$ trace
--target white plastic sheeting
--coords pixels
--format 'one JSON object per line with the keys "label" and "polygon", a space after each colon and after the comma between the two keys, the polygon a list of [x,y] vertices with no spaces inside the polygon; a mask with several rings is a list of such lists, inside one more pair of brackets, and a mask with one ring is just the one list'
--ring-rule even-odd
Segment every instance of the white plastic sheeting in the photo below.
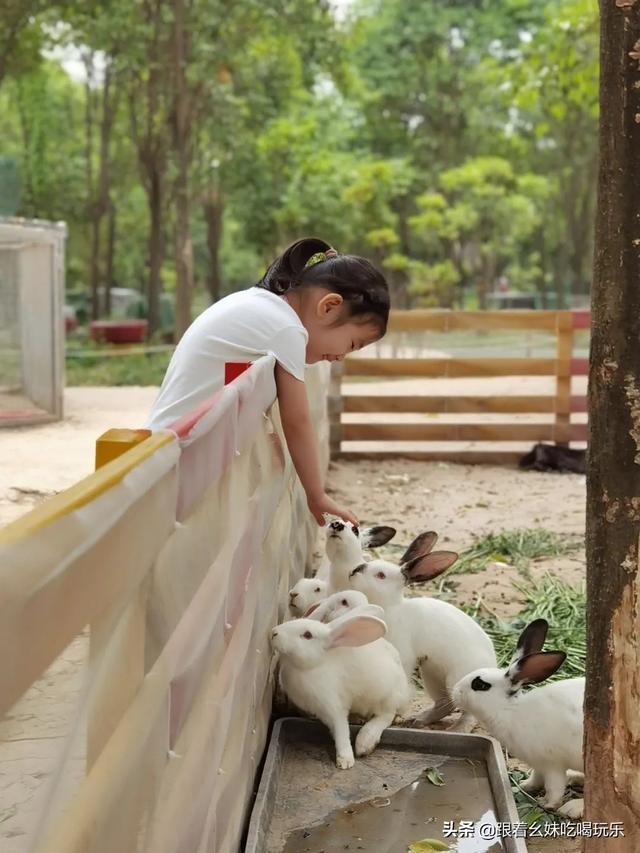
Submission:
{"label": "white plastic sheeting", "polygon": [[[272,686],[269,631],[285,612],[287,588],[304,573],[318,531],[285,450],[274,400],[273,359],[266,356],[219,394],[190,432],[159,447],[107,489],[65,511],[0,548],[0,630],[5,652],[0,674],[5,710],[83,629],[90,624],[91,651],[68,734],[58,743],[58,757],[39,790],[38,819],[25,828],[21,848],[14,841],[8,851],[190,853],[237,851],[254,778],[264,747],[270,711]],[[328,462],[327,372],[322,368],[308,371],[308,391],[323,464]],[[87,738],[87,775],[78,774],[78,755]]]}

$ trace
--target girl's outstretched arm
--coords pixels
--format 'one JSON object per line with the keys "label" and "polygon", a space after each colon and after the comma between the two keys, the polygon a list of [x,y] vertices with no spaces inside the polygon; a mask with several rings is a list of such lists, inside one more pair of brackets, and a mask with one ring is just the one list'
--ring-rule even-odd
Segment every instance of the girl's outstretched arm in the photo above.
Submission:
{"label": "girl's outstretched arm", "polygon": [[307,496],[308,507],[319,525],[324,523],[323,513],[328,513],[357,524],[357,518],[350,512],[339,507],[325,492],[316,449],[315,437],[311,421],[305,384],[286,371],[280,364],[276,364],[275,371],[276,386],[282,424],[290,455]]}

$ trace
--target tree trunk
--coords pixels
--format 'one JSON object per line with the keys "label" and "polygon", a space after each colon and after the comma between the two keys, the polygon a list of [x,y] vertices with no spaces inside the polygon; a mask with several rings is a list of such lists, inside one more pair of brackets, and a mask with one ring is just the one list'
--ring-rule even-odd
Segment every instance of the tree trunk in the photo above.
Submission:
{"label": "tree trunk", "polygon": [[207,278],[207,286],[212,304],[220,298],[221,288],[221,281],[219,257],[219,252],[223,226],[224,203],[218,188],[211,186],[203,202],[203,214],[206,227],[206,235],[209,258],[209,268]]}
{"label": "tree trunk", "polygon": [[[101,250],[102,222],[110,207],[110,150],[111,134],[115,109],[115,98],[112,88],[113,69],[111,63],[106,64],[101,99],[100,140],[97,185],[94,187],[93,156],[93,130],[97,97],[93,93],[91,86],[93,75],[93,52],[84,60],[87,71],[86,96],[86,155],[87,159],[86,170],[87,181],[88,215],[91,237],[91,253],[89,261],[89,276],[92,307],[92,319],[97,319],[100,312],[99,289],[101,278]],[[110,305],[105,304],[105,313],[109,313]]]}
{"label": "tree trunk", "polygon": [[189,219],[190,207],[189,184],[191,113],[190,104],[191,100],[186,77],[189,53],[189,39],[186,19],[187,11],[184,0],[173,0],[172,58],[173,102],[171,121],[173,133],[173,145],[177,170],[175,185],[175,256],[176,278],[176,339],[179,340],[191,323],[191,305],[193,286],[193,252]]}
{"label": "tree trunk", "polygon": [[127,84],[131,133],[136,145],[140,173],[146,194],[149,213],[148,250],[148,277],[146,289],[148,304],[148,338],[158,329],[160,317],[160,296],[162,288],[162,268],[165,255],[165,225],[167,186],[167,106],[170,94],[166,66],[168,47],[165,22],[165,3],[161,0],[148,0],[135,6],[141,10],[147,36],[144,46],[144,68],[130,68]]}
{"label": "tree trunk", "polygon": [[105,310],[108,315],[111,311],[111,290],[114,285],[114,261],[116,230],[116,207],[112,202],[109,207],[107,242],[105,261]]}
{"label": "tree trunk", "polygon": [[585,704],[586,782],[585,799],[587,820],[624,823],[624,838],[586,838],[584,853],[616,853],[640,850],[640,577],[639,566],[640,494],[640,263],[638,223],[640,208],[640,3],[635,0],[601,0],[601,77],[600,160],[596,238],[589,402],[590,434],[587,498],[587,681]]}
{"label": "tree trunk", "polygon": [[89,281],[91,301],[91,320],[97,320],[100,314],[100,309],[98,288],[99,284],[99,222],[97,225],[95,211],[96,205],[93,162],[94,153],[95,98],[92,86],[94,78],[94,53],[91,49],[83,54],[83,62],[86,76],[85,87],[85,170],[86,192],[86,214],[89,225],[90,243],[89,274]]}
{"label": "tree trunk", "polygon": [[18,7],[13,13],[15,16],[12,21],[8,12],[4,11],[4,29],[5,33],[3,38],[0,42],[0,85],[6,76],[9,60],[16,46],[19,34],[24,27],[28,24],[29,18],[33,11],[28,4],[22,8]]}
{"label": "tree trunk", "polygon": [[150,222],[148,245],[149,263],[149,272],[147,293],[148,305],[148,334],[149,338],[159,327],[160,315],[161,274],[164,257],[164,187],[163,175],[160,170],[150,170],[148,176],[149,180],[148,199]]}
{"label": "tree trunk", "polygon": [[[116,94],[113,88],[113,79],[114,69],[112,60],[105,68],[102,96],[102,112],[100,130],[100,154],[97,196],[93,211],[94,218],[96,242],[95,251],[95,270],[99,280],[100,267],[99,260],[101,228],[103,219],[113,208],[110,197],[111,185],[111,166],[110,151],[113,122],[116,108]],[[108,277],[105,272],[104,286],[107,292],[105,296],[105,311],[108,315],[111,310],[111,303]]]}
{"label": "tree trunk", "polygon": [[188,185],[188,165],[183,151],[178,157],[178,173],[176,181],[175,242],[176,290],[176,340],[179,340],[191,323],[191,305],[193,286],[193,250],[189,222],[189,213],[190,207]]}
{"label": "tree trunk", "polygon": [[548,292],[548,284],[549,262],[548,251],[545,238],[544,227],[540,226],[536,231],[536,241],[540,248],[540,274],[537,279],[536,286],[541,299],[542,309],[548,309],[549,305]]}
{"label": "tree trunk", "polygon": [[[24,197],[28,200],[26,207],[31,211],[37,211],[38,201],[34,175],[32,151],[32,129],[29,122],[28,113],[28,94],[24,92],[23,82],[19,76],[16,82],[17,100],[17,106],[23,150],[21,167],[22,179],[25,188]],[[25,207],[25,201],[20,206]]]}

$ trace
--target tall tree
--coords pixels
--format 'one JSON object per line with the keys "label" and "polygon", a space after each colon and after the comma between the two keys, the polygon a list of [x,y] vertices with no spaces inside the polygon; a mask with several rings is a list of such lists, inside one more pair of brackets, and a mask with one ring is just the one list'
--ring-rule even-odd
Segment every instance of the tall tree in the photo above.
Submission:
{"label": "tall tree", "polygon": [[141,178],[146,195],[149,215],[148,248],[148,271],[147,290],[149,331],[150,335],[158,328],[160,317],[160,295],[162,287],[162,269],[165,256],[165,238],[168,184],[168,143],[167,139],[170,90],[168,81],[166,57],[168,48],[165,7],[165,0],[144,0],[131,9],[131,18],[128,22],[130,41],[127,52],[126,85],[129,112]]}
{"label": "tall tree", "polygon": [[9,73],[16,73],[31,69],[40,61],[40,50],[42,35],[39,23],[35,21],[35,16],[45,8],[44,0],[4,0],[0,14],[0,84]]}
{"label": "tall tree", "polygon": [[190,213],[189,173],[191,157],[195,97],[189,82],[189,69],[191,58],[193,21],[189,17],[194,4],[179,0],[172,0],[172,23],[170,41],[170,70],[172,85],[172,98],[170,121],[176,169],[175,188],[175,256],[176,278],[176,339],[180,338],[191,322],[191,304],[193,285],[193,252],[189,221]]}
{"label": "tall tree", "polygon": [[[111,152],[112,132],[117,105],[117,64],[114,54],[106,52],[101,84],[97,84],[95,77],[95,53],[92,49],[85,52],[86,81],[85,86],[85,117],[87,192],[87,218],[90,228],[89,280],[92,318],[97,319],[100,312],[99,288],[101,283],[105,286],[104,313],[110,313],[110,289],[105,270],[106,264],[102,264],[103,222],[112,209],[111,190]],[[107,242],[107,256],[109,251]]]}
{"label": "tall tree", "polygon": [[555,1],[541,5],[543,19],[526,33],[526,37],[515,50],[495,56],[488,64],[496,63],[499,74],[488,76],[489,88],[502,101],[512,135],[517,137],[520,153],[518,159],[527,162],[529,168],[550,177],[555,188],[548,207],[548,216],[551,226],[542,232],[560,295],[564,284],[576,295],[587,293],[591,277],[597,160],[598,75],[597,62],[598,19],[596,0],[571,0],[561,3]]}
{"label": "tall tree", "polygon": [[454,284],[475,282],[479,307],[484,309],[495,278],[503,274],[516,275],[520,286],[535,274],[535,254],[528,251],[526,243],[540,223],[539,199],[544,196],[545,183],[543,179],[530,174],[517,173],[507,160],[495,157],[480,157],[467,159],[461,166],[442,172],[438,182],[438,192],[431,192],[416,198],[420,213],[410,219],[416,242],[425,246],[426,263],[414,266],[413,293],[427,299],[427,304],[452,304],[442,295],[452,291]]}
{"label": "tall tree", "polygon": [[640,242],[638,231],[640,202],[640,3],[635,0],[601,0],[600,159],[594,281],[592,296],[592,333],[589,402],[590,428],[587,500],[587,685],[585,701],[586,766],[586,814],[591,820],[623,821],[625,838],[585,839],[584,853],[612,853],[640,850],[640,716],[637,709],[640,696],[640,576],[639,547],[640,503]]}

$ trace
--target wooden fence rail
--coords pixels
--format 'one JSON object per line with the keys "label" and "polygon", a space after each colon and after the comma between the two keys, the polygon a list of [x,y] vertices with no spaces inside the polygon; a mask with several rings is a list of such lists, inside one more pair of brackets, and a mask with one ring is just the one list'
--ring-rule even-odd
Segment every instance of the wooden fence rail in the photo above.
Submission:
{"label": "wooden fence rail", "polygon": [[[555,357],[475,358],[443,357],[428,358],[348,357],[343,364],[334,365],[331,396],[329,402],[331,448],[333,456],[394,455],[473,462],[512,462],[522,455],[522,448],[504,447],[504,443],[545,441],[563,445],[587,440],[587,424],[572,422],[572,414],[587,412],[585,395],[572,395],[572,377],[587,375],[588,359],[574,357],[574,331],[590,328],[590,311],[472,311],[466,312],[413,310],[391,312],[389,332],[522,331],[546,332],[555,336]],[[473,393],[455,394],[455,380],[476,378],[481,386],[483,380],[503,377],[547,377],[555,386],[552,394],[499,394]],[[388,381],[395,382],[404,378],[425,379],[425,391],[417,394],[390,391]],[[452,381],[452,394],[429,393],[429,380],[448,379]],[[375,377],[385,382],[384,391],[371,382],[358,388],[353,381]],[[430,448],[398,448],[397,442],[429,442]],[[479,415],[478,421],[445,420],[442,416]],[[374,447],[362,448],[348,443],[374,442]],[[513,416],[497,423],[495,415]],[[545,415],[545,419],[535,419],[534,415]],[[489,446],[476,447],[477,441]],[[428,422],[424,416],[435,416]]]}

